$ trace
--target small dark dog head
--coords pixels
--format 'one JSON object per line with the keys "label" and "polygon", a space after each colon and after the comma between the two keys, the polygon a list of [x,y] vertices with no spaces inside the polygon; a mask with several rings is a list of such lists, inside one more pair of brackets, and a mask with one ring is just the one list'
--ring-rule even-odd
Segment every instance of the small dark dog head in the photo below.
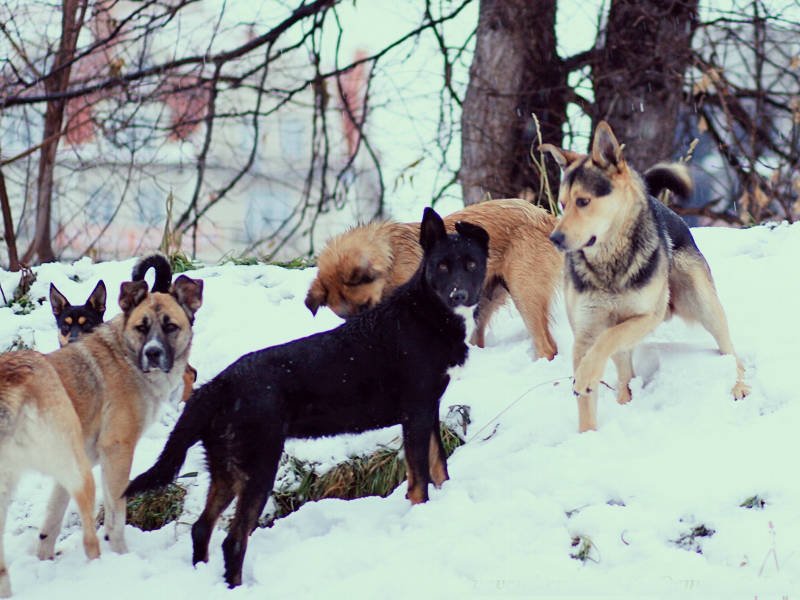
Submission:
{"label": "small dark dog head", "polygon": [[484,282],[488,252],[489,235],[482,227],[465,222],[459,222],[455,225],[456,233],[448,235],[443,220],[432,208],[426,208],[423,215],[420,233],[420,243],[424,251],[423,262],[423,275],[427,284],[448,307],[471,306],[477,304]]}
{"label": "small dark dog head", "polygon": [[62,348],[69,343],[78,340],[84,335],[89,333],[102,323],[106,306],[106,288],[104,282],[100,280],[83,305],[77,306],[72,306],[64,295],[51,283],[49,296],[52,310],[58,329],[59,344]]}

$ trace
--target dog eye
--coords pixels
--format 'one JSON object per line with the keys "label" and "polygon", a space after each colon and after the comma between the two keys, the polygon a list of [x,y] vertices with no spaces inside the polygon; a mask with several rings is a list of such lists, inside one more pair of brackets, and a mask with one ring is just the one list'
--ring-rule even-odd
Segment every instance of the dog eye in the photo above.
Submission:
{"label": "dog eye", "polygon": [[438,264],[438,268],[437,266],[439,272],[445,273],[449,271],[449,266],[445,263],[443,262]]}
{"label": "dog eye", "polygon": [[467,260],[465,265],[467,270],[470,271],[474,271],[477,267],[477,263],[473,260]]}
{"label": "dog eye", "polygon": [[577,207],[582,208],[588,206],[590,202],[590,199],[585,197],[580,197],[576,198],[575,203]]}
{"label": "dog eye", "polygon": [[135,326],[134,329],[139,332],[143,334],[147,334],[149,330],[149,324],[145,321],[143,321],[143,322]]}
{"label": "dog eye", "polygon": [[180,328],[177,325],[171,322],[168,321],[164,323],[163,328],[164,332],[168,334],[176,331]]}

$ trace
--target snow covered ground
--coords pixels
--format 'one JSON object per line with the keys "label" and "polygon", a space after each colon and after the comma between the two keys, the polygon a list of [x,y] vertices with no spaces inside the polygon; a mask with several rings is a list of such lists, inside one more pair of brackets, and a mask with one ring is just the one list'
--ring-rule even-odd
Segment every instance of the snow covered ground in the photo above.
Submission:
{"label": "snow covered ground", "polygon": [[[560,302],[554,312],[554,331],[562,353],[553,362],[533,361],[523,324],[513,307],[498,313],[484,349],[472,349],[468,363],[457,372],[442,402],[442,414],[454,403],[472,407],[471,440],[449,459],[451,479],[423,505],[413,507],[404,499],[405,483],[389,497],[311,502],[270,529],[257,529],[249,541],[242,588],[228,593],[222,581],[221,529],[212,537],[210,563],[192,569],[189,527],[203,504],[207,482],[199,450],[193,450],[183,471],[201,471],[189,490],[184,518],[149,534],[128,526],[129,555],[113,555],[103,542],[103,557],[90,563],[83,557],[77,516],[70,511],[55,562],[38,562],[33,553],[51,482],[34,474],[23,479],[12,508],[4,542],[17,598],[328,598],[573,597],[642,598],[794,598],[800,591],[800,482],[794,462],[800,457],[800,392],[793,376],[800,374],[797,259],[800,255],[800,225],[743,230],[697,229],[694,234],[710,262],[753,393],[744,401],[734,402],[728,393],[735,380],[734,360],[717,354],[710,334],[675,320],[663,325],[634,352],[633,403],[618,407],[612,389],[601,390],[598,432],[577,435],[577,410],[569,386],[571,334]],[[315,270],[293,271],[273,266],[212,266],[190,273],[205,280],[205,302],[197,317],[191,362],[205,381],[244,352],[333,327],[339,320],[325,309],[313,319],[302,302]],[[108,318],[117,313],[115,293],[134,261],[93,265],[85,259],[73,265],[47,265],[39,268],[33,297],[45,296],[51,279],[73,302],[81,303],[101,276],[110,292]],[[286,449],[295,455],[328,465],[392,441],[400,430],[393,428],[358,436],[291,442]],[[22,316],[0,308],[0,350],[18,336],[45,352],[56,348],[56,332],[47,303]],[[179,409],[171,405],[138,446],[133,472],[144,470],[154,461]],[[687,550],[673,541],[701,525],[716,531]],[[745,509],[739,504],[756,494],[766,502],[764,509]],[[0,272],[0,283],[9,295],[18,275]],[[583,563],[569,556],[587,544],[589,558]],[[610,364],[604,381],[616,384]]]}

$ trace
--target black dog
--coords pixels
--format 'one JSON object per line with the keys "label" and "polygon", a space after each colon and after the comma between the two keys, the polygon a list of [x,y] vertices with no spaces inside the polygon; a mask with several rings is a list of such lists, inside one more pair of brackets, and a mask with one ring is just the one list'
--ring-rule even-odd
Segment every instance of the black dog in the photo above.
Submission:
{"label": "black dog", "polygon": [[49,295],[49,299],[58,330],[59,345],[63,347],[69,343],[75,341],[84,335],[89,333],[102,323],[106,307],[106,288],[104,282],[100,280],[83,305],[73,306],[61,292],[51,282]]}
{"label": "black dog", "polygon": [[238,499],[235,515],[223,544],[226,581],[231,588],[241,584],[241,570],[248,539],[272,489],[285,439],[306,438],[357,432],[401,424],[408,469],[408,497],[413,504],[428,500],[428,482],[440,486],[448,477],[445,454],[439,432],[439,401],[449,382],[448,369],[466,362],[465,320],[452,309],[476,304],[483,286],[488,250],[488,235],[482,228],[468,223],[457,223],[456,234],[447,235],[442,219],[431,209],[425,209],[419,237],[425,254],[419,269],[409,282],[397,289],[388,301],[332,330],[243,356],[193,393],[155,465],[134,480],[124,494],[129,496],[170,483],[176,476],[191,445],[201,440],[207,454],[211,480],[205,510],[192,528],[193,563],[208,561],[208,543],[216,521],[236,495]]}

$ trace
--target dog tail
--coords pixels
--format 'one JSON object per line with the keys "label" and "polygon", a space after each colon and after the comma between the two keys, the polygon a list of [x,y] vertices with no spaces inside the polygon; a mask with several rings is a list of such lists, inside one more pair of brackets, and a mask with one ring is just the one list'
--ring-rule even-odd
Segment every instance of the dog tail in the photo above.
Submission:
{"label": "dog tail", "polygon": [[648,193],[657,198],[663,190],[668,190],[683,200],[687,200],[691,196],[693,189],[693,182],[688,168],[683,163],[659,163],[647,170],[644,174],[644,178]]}
{"label": "dog tail", "polygon": [[213,393],[213,381],[194,391],[186,403],[184,409],[155,464],[149,469],[134,479],[126,489],[123,495],[129,497],[153,489],[164,487],[175,479],[185,460],[189,448],[201,440],[213,417],[218,412],[221,395]]}
{"label": "dog tail", "polygon": [[152,292],[168,293],[172,282],[172,270],[168,259],[162,253],[154,253],[141,259],[133,268],[131,276],[132,281],[143,281],[147,272],[151,268],[155,269],[155,279],[151,291]]}

